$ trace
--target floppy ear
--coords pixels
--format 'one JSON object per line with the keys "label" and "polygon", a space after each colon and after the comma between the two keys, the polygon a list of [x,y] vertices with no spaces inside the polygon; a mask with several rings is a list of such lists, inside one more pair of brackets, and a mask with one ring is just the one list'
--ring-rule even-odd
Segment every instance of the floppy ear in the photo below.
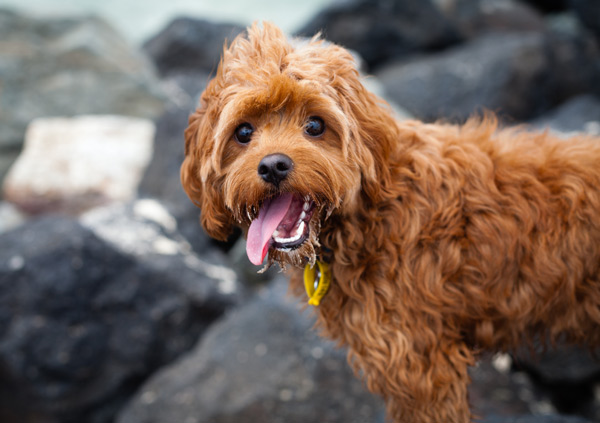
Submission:
{"label": "floppy ear", "polygon": [[389,159],[394,147],[399,141],[400,133],[390,107],[386,102],[367,90],[363,85],[356,69],[344,73],[343,80],[339,81],[336,89],[340,97],[339,102],[346,115],[351,120],[350,131],[351,142],[348,153],[351,160],[359,164],[361,170],[363,191],[369,198],[376,200],[382,188],[388,186],[392,182]]}
{"label": "floppy ear", "polygon": [[184,133],[185,141],[185,158],[181,167],[181,179],[183,188],[189,197],[201,210],[201,224],[209,235],[218,240],[225,241],[234,228],[231,215],[225,207],[220,183],[210,163],[210,158],[214,142],[211,122],[205,122],[212,117],[207,112],[207,103],[203,97],[201,106],[190,116],[188,126]]}

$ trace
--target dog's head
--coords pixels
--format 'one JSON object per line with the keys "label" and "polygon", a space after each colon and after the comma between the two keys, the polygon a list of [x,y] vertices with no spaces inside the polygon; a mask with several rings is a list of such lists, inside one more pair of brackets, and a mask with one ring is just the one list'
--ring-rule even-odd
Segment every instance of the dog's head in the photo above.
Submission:
{"label": "dog's head", "polygon": [[187,194],[201,209],[201,222],[210,236],[224,240],[236,224],[247,231],[247,253],[253,263],[260,264],[268,252],[270,261],[300,265],[313,260],[319,246],[318,235],[331,213],[343,216],[358,207],[365,184],[377,178],[377,165],[388,152],[380,144],[390,125],[388,112],[381,108],[378,99],[362,87],[353,56],[342,48],[317,39],[302,43],[288,40],[279,29],[270,24],[253,25],[244,36],[240,36],[225,50],[215,77],[207,87],[185,133],[185,160],[182,166],[182,181]]}

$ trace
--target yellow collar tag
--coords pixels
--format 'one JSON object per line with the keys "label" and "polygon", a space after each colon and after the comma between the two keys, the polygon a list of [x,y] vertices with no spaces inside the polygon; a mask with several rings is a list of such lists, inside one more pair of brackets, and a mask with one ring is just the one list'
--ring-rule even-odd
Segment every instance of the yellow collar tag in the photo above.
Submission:
{"label": "yellow collar tag", "polygon": [[308,305],[318,306],[320,302],[327,292],[331,281],[331,273],[328,264],[317,260],[316,262],[316,266],[308,264],[305,266],[304,273],[304,283],[306,292],[309,298]]}

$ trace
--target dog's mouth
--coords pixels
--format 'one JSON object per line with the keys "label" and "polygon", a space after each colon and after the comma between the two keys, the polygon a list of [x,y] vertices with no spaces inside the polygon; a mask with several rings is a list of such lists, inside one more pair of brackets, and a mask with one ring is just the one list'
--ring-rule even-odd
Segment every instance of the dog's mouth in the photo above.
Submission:
{"label": "dog's mouth", "polygon": [[310,222],[316,207],[314,202],[297,194],[289,193],[285,193],[265,200],[259,211],[258,216],[251,223],[248,232],[246,248],[248,257],[253,264],[261,265],[270,248],[284,252],[288,252],[297,249],[309,239],[310,233]]}

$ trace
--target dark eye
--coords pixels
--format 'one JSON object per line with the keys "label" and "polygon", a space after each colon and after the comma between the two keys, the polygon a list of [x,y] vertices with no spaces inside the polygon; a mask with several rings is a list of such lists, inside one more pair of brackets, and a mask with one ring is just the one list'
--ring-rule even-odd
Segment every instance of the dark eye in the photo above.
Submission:
{"label": "dark eye", "polygon": [[254,129],[251,124],[247,123],[242,123],[235,129],[234,136],[236,140],[240,143],[245,144],[250,142]]}
{"label": "dark eye", "polygon": [[315,137],[319,136],[324,133],[325,129],[325,124],[321,118],[314,116],[308,119],[305,126],[304,130],[306,134],[310,136]]}

